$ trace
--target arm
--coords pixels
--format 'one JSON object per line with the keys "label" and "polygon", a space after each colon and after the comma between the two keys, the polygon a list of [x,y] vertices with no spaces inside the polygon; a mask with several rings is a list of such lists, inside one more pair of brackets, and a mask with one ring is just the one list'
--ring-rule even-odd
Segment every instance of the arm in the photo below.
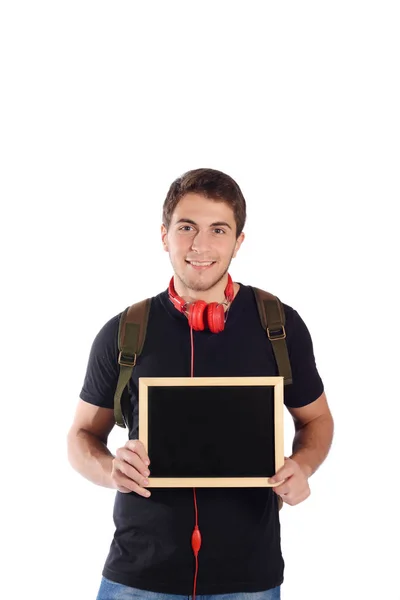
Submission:
{"label": "arm", "polygon": [[332,443],[334,427],[333,420],[327,401],[325,392],[318,399],[310,404],[300,408],[293,408],[287,407],[294,421],[295,429],[291,459],[296,461],[304,471],[307,477],[311,476],[323,462],[327,456]]}
{"label": "arm", "polygon": [[145,487],[149,473],[148,467],[149,463],[148,456],[142,443],[137,440],[129,440],[124,447],[118,449],[115,457],[107,447],[108,436],[114,425],[114,413],[113,409],[98,407],[80,399],[76,411],[75,417],[67,438],[68,446],[68,459],[73,468],[90,481],[101,486],[116,489],[124,493],[135,492],[145,497],[149,497],[150,493]]}
{"label": "arm", "polygon": [[119,375],[118,360],[118,335],[119,315],[111,319],[100,329],[93,342],[90,353],[84,382],[74,419],[67,438],[68,448],[68,459],[73,468],[91,482],[104,487],[113,488],[125,493],[134,492],[147,497],[150,493],[142,487],[148,472],[146,461],[148,457],[143,445],[137,440],[128,440],[124,447],[117,449],[114,457],[107,446],[108,437],[114,426],[114,395]]}
{"label": "arm", "polygon": [[114,425],[114,417],[112,409],[98,407],[80,399],[76,411],[73,423],[67,436],[68,458],[71,465],[74,469],[86,478],[96,484],[105,487],[112,488],[116,487],[111,478],[113,456],[107,447],[108,436]]}
{"label": "arm", "polygon": [[295,434],[293,442],[293,452],[290,458],[286,458],[284,466],[269,480],[273,483],[282,482],[281,484],[273,488],[275,492],[282,497],[283,501],[291,505],[295,505],[305,500],[310,494],[308,479],[315,472],[325,459],[332,444],[334,424],[327,402],[325,392],[319,398],[310,404],[299,408],[288,408],[293,418],[295,426]]}

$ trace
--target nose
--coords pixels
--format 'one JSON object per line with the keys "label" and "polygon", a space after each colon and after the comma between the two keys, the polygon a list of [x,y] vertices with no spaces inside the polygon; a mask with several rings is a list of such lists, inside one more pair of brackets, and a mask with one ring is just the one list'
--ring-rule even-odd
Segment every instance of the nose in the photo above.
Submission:
{"label": "nose", "polygon": [[192,247],[191,245],[192,250],[200,254],[206,252],[210,247],[210,241],[208,233],[205,231],[199,231],[194,237],[192,241]]}

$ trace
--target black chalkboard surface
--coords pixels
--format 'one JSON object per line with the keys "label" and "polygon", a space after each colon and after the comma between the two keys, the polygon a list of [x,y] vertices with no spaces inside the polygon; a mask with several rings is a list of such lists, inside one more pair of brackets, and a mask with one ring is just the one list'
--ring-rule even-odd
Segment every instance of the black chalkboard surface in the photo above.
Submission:
{"label": "black chalkboard surface", "polygon": [[283,377],[258,377],[222,378],[139,378],[139,439],[144,443],[151,461],[149,487],[236,487],[269,486],[268,480],[284,462],[283,453]]}

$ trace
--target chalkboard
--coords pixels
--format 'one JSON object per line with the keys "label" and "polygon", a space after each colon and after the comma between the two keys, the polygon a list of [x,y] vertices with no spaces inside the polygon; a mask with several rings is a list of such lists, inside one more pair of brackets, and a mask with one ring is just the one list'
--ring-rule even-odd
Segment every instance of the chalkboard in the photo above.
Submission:
{"label": "chalkboard", "polygon": [[139,378],[139,438],[145,445],[151,462],[150,469],[149,487],[260,487],[271,486],[268,479],[284,464],[283,447],[283,377],[240,377],[196,378]]}

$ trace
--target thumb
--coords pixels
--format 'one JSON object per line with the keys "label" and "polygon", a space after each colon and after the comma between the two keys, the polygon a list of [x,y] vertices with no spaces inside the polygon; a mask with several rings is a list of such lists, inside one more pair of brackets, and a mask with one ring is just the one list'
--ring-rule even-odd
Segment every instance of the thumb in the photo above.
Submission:
{"label": "thumb", "polygon": [[290,476],[292,474],[289,465],[286,464],[287,459],[289,458],[285,457],[285,464],[279,469],[274,476],[270,478],[270,482],[272,483],[276,483],[282,481],[286,478]]}

